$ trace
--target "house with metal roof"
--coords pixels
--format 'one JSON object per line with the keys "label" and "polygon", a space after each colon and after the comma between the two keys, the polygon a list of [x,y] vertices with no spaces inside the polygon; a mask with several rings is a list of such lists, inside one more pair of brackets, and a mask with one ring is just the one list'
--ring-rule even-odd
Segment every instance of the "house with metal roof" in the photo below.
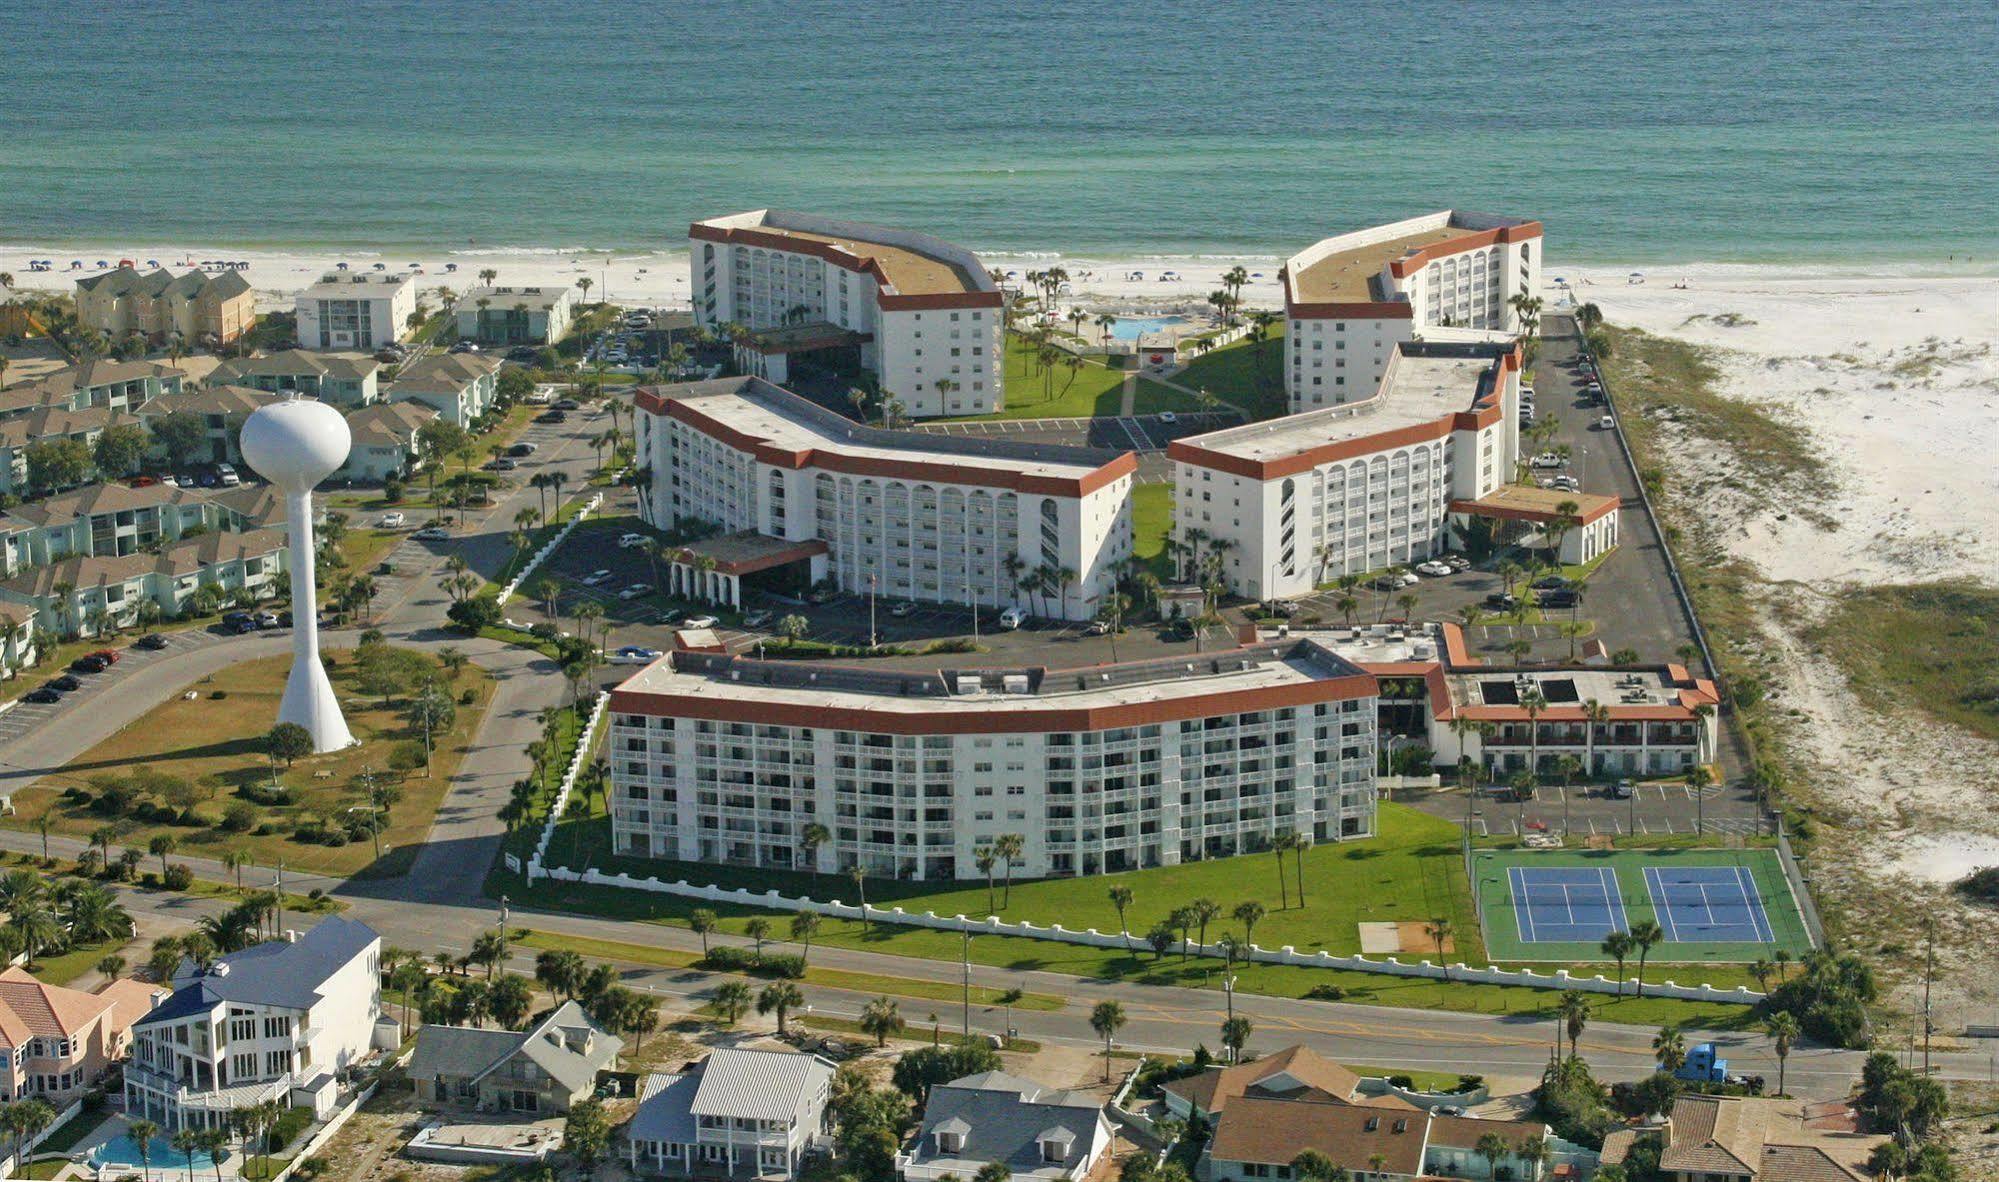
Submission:
{"label": "house with metal roof", "polygon": [[323,1118],[337,1106],[340,1077],[374,1053],[375,1028],[380,1017],[380,936],[366,924],[334,916],[294,939],[265,942],[221,957],[205,967],[185,959],[172,978],[173,992],[133,1025],[130,1057],[123,1074],[126,1114],[152,1120],[166,1130],[228,1128],[232,1111],[269,1100],[310,1109]]}
{"label": "house with metal roof", "polygon": [[1062,1182],[1087,1177],[1111,1148],[1113,1129],[1097,1099],[1087,1093],[1056,1089],[996,1070],[965,1077],[931,1088],[917,1136],[897,1161],[904,1182],[935,1182],[948,1176],[968,1180],[991,1162],[1006,1166],[1012,1178]]}
{"label": "house with metal roof", "polygon": [[628,1161],[635,1172],[680,1176],[700,1175],[768,1179],[795,1177],[806,1154],[829,1147],[827,1107],[834,1064],[817,1056],[777,1051],[721,1049],[689,1072],[652,1074],[641,1084],[640,1103],[625,1131]]}
{"label": "house with metal roof", "polygon": [[622,1048],[622,1040],[600,1029],[575,1001],[566,1001],[523,1032],[430,1024],[422,1027],[407,1070],[419,1102],[481,1111],[543,1114],[567,1112],[573,1104],[592,1095],[599,1073],[612,1067]]}

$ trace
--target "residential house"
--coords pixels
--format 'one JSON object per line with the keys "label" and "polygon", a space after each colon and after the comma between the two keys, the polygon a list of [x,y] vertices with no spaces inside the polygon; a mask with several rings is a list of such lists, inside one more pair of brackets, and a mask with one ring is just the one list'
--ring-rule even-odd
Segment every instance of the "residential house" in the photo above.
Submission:
{"label": "residential house", "polygon": [[1359,1075],[1300,1044],[1258,1059],[1231,1066],[1213,1065],[1200,1073],[1169,1081],[1163,1085],[1163,1102],[1168,1111],[1181,1120],[1210,1120],[1224,1111],[1232,1099],[1243,1097],[1359,1104],[1384,1102],[1384,1098],[1361,1095]]}
{"label": "residential house", "polygon": [[1111,1148],[1113,1129],[1097,1099],[1087,1093],[1054,1089],[997,1070],[968,1076],[931,1088],[918,1134],[897,1161],[903,1182],[932,1182],[947,1177],[970,1180],[991,1162],[1006,1166],[1011,1178],[1067,1182],[1087,1176]]}
{"label": "residential house", "polygon": [[[1851,1105],[1843,1101],[1816,1103],[1792,1099],[1687,1095],[1678,1098],[1665,1124],[1655,1132],[1663,1141],[1657,1172],[1670,1182],[1857,1182],[1871,1176],[1866,1163],[1881,1137],[1860,1132],[1860,1120]],[[1655,1131],[1622,1129],[1611,1132],[1603,1145],[1602,1164],[1621,1164],[1634,1141]]]}
{"label": "residential house", "polygon": [[282,502],[272,496],[253,513],[236,507],[253,501],[252,497],[225,501],[222,497],[160,483],[137,488],[115,482],[87,485],[63,494],[15,505],[0,514],[0,577],[12,576],[29,567],[55,563],[74,556],[125,556],[201,533],[255,528],[282,518]]}
{"label": "residential house", "polygon": [[378,376],[382,364],[369,354],[356,352],[309,352],[298,348],[257,357],[226,360],[205,378],[206,385],[235,385],[277,393],[295,392],[343,407],[360,407],[375,403],[379,397]]}
{"label": "residential house", "polygon": [[817,1056],[762,1050],[724,1049],[715,1051],[694,1072],[650,1074],[641,1086],[639,1106],[627,1128],[628,1158],[633,1171],[656,1174],[770,1178],[794,1178],[808,1150],[825,1147],[833,1064]]}
{"label": "residential house", "polygon": [[129,1052],[132,1026],[173,993],[170,986],[129,977],[122,977],[105,982],[94,991],[94,995],[111,1004],[111,1057],[114,1061],[124,1059]]}
{"label": "residential house", "polygon": [[553,344],[567,333],[577,292],[568,286],[524,287],[474,287],[460,297],[455,306],[458,337],[496,345]]}
{"label": "residential house", "polygon": [[113,1007],[111,1001],[81,991],[44,983],[17,966],[0,973],[0,1086],[7,1101],[39,1097],[59,1110],[100,1082],[114,1056]]}
{"label": "residential house", "polygon": [[352,440],[348,458],[336,475],[344,479],[377,482],[413,471],[422,462],[417,435],[423,425],[437,418],[439,413],[427,404],[411,401],[378,403],[349,413],[347,417]]}
{"label": "residential house", "polygon": [[370,1056],[380,1014],[380,936],[364,923],[333,916],[292,941],[272,941],[220,957],[207,970],[185,960],[174,976],[172,993],[134,1026],[130,1059],[123,1074],[127,1117],[151,1119],[169,1131],[185,1127],[226,1128],[234,1109],[272,1100],[328,1115],[335,1106],[338,1075]]}
{"label": "residential house", "polygon": [[75,439],[92,448],[106,428],[116,423],[134,423],[134,419],[124,413],[101,407],[73,410],[59,406],[45,406],[21,416],[0,418],[0,493],[22,496],[29,488],[28,451],[33,444],[60,439]]}
{"label": "residential house", "polygon": [[273,597],[288,562],[286,531],[278,528],[260,528],[239,532],[206,533],[169,544],[156,553],[141,552],[118,556],[80,556],[33,568],[0,583],[0,609],[28,609],[46,626],[64,635],[97,635],[107,619],[120,628],[141,624],[147,602],[156,606],[159,619],[182,615],[202,587],[213,586],[227,599],[241,594],[256,601]]}
{"label": "residential house", "polygon": [[236,270],[210,274],[195,269],[177,277],[162,268],[146,274],[126,265],[117,269],[76,280],[75,302],[79,322],[116,340],[137,332],[158,345],[176,334],[185,342],[230,343],[255,323],[255,295],[247,279]]}
{"label": "residential house", "polygon": [[36,380],[9,387],[0,397],[0,419],[22,418],[40,409],[55,407],[80,411],[93,407],[132,412],[157,397],[181,392],[186,377],[180,369],[152,362],[92,359],[48,373]]}
{"label": "residential house", "polygon": [[599,1029],[575,1001],[566,1001],[523,1032],[437,1025],[423,1026],[407,1070],[419,1102],[491,1112],[560,1114],[593,1093],[599,1073],[612,1067],[623,1045],[620,1039]]}
{"label": "residential house", "polygon": [[497,375],[500,361],[471,353],[453,354],[445,353],[426,356],[404,367],[383,393],[392,401],[417,401],[429,406],[455,425],[469,429],[475,420],[491,408],[497,395]]}
{"label": "residential house", "polygon": [[184,457],[182,461],[242,464],[239,437],[243,421],[258,408],[276,400],[279,396],[263,390],[236,385],[208,384],[202,388],[156,399],[141,411],[140,420],[150,430],[159,419],[172,414],[189,414],[201,417],[206,429],[203,444],[206,454]]}

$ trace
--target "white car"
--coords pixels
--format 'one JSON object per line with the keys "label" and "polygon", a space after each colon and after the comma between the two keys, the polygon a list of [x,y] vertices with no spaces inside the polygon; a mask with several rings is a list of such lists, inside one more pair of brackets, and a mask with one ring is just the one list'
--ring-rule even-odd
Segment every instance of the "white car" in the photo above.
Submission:
{"label": "white car", "polygon": [[1017,629],[1025,623],[1027,618],[1026,613],[1017,607],[1008,607],[999,614],[998,622],[1000,627],[1007,630]]}
{"label": "white car", "polygon": [[1394,576],[1400,585],[1404,587],[1418,585],[1421,581],[1420,576],[1413,571],[1405,570],[1399,572]]}
{"label": "white car", "polygon": [[384,515],[377,522],[378,528],[387,529],[393,529],[400,528],[405,524],[406,518],[402,512],[392,512]]}
{"label": "white car", "polygon": [[1159,422],[1163,424],[1170,425],[1177,423],[1177,414],[1169,411],[1160,413],[1157,417]]}
{"label": "white car", "polygon": [[718,623],[716,617],[706,615],[689,617],[679,626],[683,629],[713,629]]}
{"label": "white car", "polygon": [[1613,416],[1609,414],[1600,415],[1598,427],[1602,430],[1609,431],[1615,429],[1615,420]]}
{"label": "white car", "polygon": [[621,549],[629,549],[643,546],[647,540],[644,534],[633,533],[626,533],[620,536],[618,544]]}
{"label": "white car", "polygon": [[1436,577],[1444,577],[1454,573],[1454,569],[1446,562],[1432,560],[1418,564],[1414,569],[1419,573],[1425,576]]}
{"label": "white car", "polygon": [[609,658],[611,664],[646,664],[658,659],[662,655],[660,651],[638,646],[625,646],[615,651]]}
{"label": "white car", "polygon": [[522,401],[529,405],[546,405],[554,401],[554,394],[548,390],[537,389],[524,396]]}
{"label": "white car", "polygon": [[1575,477],[1564,474],[1554,478],[1551,485],[1558,490],[1569,492],[1581,492],[1580,482]]}
{"label": "white car", "polygon": [[647,583],[635,583],[622,590],[619,594],[619,598],[624,601],[634,600],[651,592],[652,586]]}
{"label": "white car", "polygon": [[917,606],[913,601],[903,600],[890,605],[889,614],[896,618],[903,618],[913,614],[917,610]]}
{"label": "white car", "polygon": [[613,575],[609,569],[599,569],[584,577],[581,581],[582,585],[590,587],[600,586],[612,579]]}
{"label": "white car", "polygon": [[1536,454],[1530,462],[1530,466],[1535,469],[1557,469],[1567,466],[1562,457],[1552,452]]}

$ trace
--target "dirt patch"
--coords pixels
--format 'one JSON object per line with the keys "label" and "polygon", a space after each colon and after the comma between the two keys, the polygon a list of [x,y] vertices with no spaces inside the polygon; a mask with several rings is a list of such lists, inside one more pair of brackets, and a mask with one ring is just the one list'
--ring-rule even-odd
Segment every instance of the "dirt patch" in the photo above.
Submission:
{"label": "dirt patch", "polygon": [[[1427,924],[1422,921],[1405,921],[1396,924],[1401,950],[1405,952],[1416,952],[1439,953],[1438,943],[1426,930]],[[1454,934],[1447,934],[1442,942],[1441,954],[1448,955],[1457,951]]]}

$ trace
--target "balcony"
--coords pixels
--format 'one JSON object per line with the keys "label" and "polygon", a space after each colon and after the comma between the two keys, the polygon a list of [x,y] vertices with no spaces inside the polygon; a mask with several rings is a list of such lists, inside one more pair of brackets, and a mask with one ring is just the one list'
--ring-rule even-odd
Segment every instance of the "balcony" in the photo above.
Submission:
{"label": "balcony", "polygon": [[286,1073],[272,1079],[203,1090],[197,1090],[155,1070],[129,1062],[124,1071],[128,1085],[136,1084],[148,1091],[164,1095],[183,1108],[225,1113],[271,1100],[284,1101],[296,1081],[293,1074]]}

